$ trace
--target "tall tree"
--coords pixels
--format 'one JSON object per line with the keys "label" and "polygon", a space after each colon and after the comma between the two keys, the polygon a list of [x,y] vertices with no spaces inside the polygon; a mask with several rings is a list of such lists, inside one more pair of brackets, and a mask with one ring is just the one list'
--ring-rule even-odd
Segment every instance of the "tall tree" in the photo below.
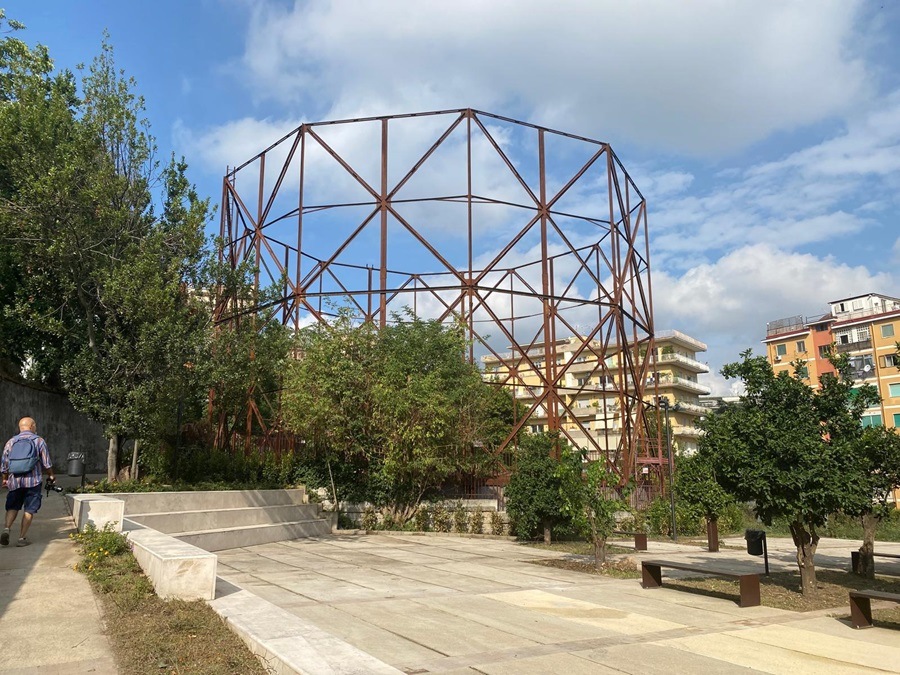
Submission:
{"label": "tall tree", "polygon": [[818,530],[829,515],[842,509],[857,492],[859,482],[851,458],[850,445],[860,436],[862,411],[877,398],[877,393],[868,385],[855,389],[845,366],[821,377],[818,392],[805,384],[800,375],[800,364],[796,364],[793,376],[783,371],[776,376],[765,357],[755,357],[747,350],[739,362],[726,365],[721,372],[728,378],[740,377],[746,389],[739,402],[707,417],[700,443],[700,454],[714,470],[717,481],[740,500],[754,502],[757,515],[767,526],[776,518],[787,518],[795,546],[803,594],[816,594],[815,554],[819,539]]}

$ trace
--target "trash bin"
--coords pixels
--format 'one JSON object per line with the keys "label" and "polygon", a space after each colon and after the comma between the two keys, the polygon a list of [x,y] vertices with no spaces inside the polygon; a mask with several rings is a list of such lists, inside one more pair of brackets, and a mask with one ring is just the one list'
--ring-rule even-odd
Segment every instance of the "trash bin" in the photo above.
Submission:
{"label": "trash bin", "polygon": [[83,476],[85,471],[85,463],[84,465],[85,455],[83,452],[71,452],[67,454],[67,472],[68,476],[77,477]]}
{"label": "trash bin", "polygon": [[747,544],[747,551],[749,555],[760,556],[764,554],[764,542],[766,535],[765,531],[757,530],[745,530],[745,537]]}

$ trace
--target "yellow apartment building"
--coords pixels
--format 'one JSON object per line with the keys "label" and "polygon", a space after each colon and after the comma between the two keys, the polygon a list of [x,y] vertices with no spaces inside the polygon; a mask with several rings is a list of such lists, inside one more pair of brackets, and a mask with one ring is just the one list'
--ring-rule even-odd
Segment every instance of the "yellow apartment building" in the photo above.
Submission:
{"label": "yellow apartment building", "polygon": [[[563,404],[558,407],[561,428],[565,430],[575,444],[581,447],[593,447],[585,436],[586,430],[599,447],[610,449],[617,447],[622,431],[620,396],[622,372],[618,350],[607,348],[604,362],[598,361],[603,351],[599,342],[590,344],[580,355],[574,356],[582,341],[575,338],[557,340],[552,351],[557,366],[569,363],[565,377],[558,388]],[[676,452],[692,452],[696,450],[700,432],[695,423],[708,410],[700,405],[699,395],[710,394],[710,388],[698,381],[698,375],[709,371],[708,366],[697,359],[697,354],[706,350],[706,344],[679,331],[673,330],[656,334],[655,368],[645,384],[645,400],[654,404],[659,396],[669,401],[669,417]],[[523,384],[507,385],[517,401],[530,408],[543,393],[538,373],[545,369],[544,344],[534,344],[527,354],[530,359],[504,354],[502,359],[492,354],[482,357],[485,378],[497,382],[506,382],[511,362]],[[535,434],[546,430],[548,413],[546,406],[539,406],[528,421],[527,428]]]}

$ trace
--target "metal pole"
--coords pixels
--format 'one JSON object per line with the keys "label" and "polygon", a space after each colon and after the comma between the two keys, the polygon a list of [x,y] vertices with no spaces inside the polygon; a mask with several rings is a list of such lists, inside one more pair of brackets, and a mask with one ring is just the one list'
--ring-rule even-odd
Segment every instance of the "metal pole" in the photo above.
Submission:
{"label": "metal pole", "polygon": [[669,418],[669,404],[668,399],[663,399],[661,403],[665,411],[666,427],[666,442],[668,459],[670,504],[671,514],[671,529],[673,541],[677,542],[676,512],[674,486],[674,465],[672,453],[671,430]]}

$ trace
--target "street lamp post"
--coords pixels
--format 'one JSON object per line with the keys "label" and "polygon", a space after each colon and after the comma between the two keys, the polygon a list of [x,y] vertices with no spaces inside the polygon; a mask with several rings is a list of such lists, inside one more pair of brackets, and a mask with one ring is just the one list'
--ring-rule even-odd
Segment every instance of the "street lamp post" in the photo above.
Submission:
{"label": "street lamp post", "polygon": [[674,488],[674,462],[673,458],[669,416],[670,403],[667,398],[660,398],[659,405],[665,412],[666,449],[668,458],[669,488],[671,519],[671,529],[673,541],[677,542],[676,512]]}

